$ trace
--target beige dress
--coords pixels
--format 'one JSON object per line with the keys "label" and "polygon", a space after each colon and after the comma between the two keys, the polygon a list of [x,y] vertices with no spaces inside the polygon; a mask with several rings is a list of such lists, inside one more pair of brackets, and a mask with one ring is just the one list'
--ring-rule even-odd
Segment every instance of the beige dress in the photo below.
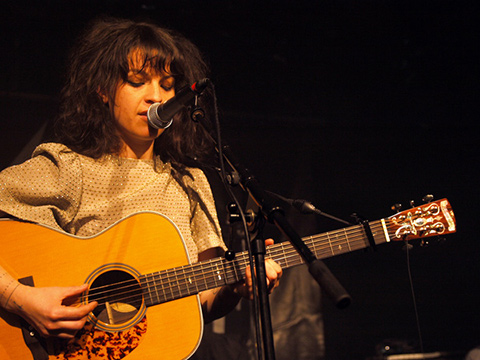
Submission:
{"label": "beige dress", "polygon": [[193,168],[188,169],[193,177],[183,176],[184,187],[173,178],[171,164],[162,162],[158,157],[154,160],[125,159],[112,156],[106,156],[97,160],[77,154],[62,144],[48,143],[41,145],[35,150],[31,159],[20,165],[7,168],[0,173],[0,216],[10,215],[20,219],[42,224],[80,236],[90,236],[98,233],[126,216],[142,211],[154,211],[162,213],[174,222],[183,236],[191,261],[196,263],[199,253],[213,247],[225,248],[222,239],[213,197],[207,178],[201,170]]}

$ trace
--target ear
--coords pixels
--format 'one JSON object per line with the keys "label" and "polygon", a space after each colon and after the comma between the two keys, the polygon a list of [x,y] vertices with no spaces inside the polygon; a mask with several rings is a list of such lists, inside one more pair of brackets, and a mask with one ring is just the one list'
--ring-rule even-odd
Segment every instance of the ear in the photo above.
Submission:
{"label": "ear", "polygon": [[104,91],[99,88],[98,87],[97,92],[101,99],[104,103],[104,104],[108,104],[109,100],[108,96],[106,95]]}

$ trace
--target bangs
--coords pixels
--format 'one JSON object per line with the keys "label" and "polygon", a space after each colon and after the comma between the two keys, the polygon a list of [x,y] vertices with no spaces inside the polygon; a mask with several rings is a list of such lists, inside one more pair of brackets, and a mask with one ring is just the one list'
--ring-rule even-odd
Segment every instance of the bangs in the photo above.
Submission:
{"label": "bangs", "polygon": [[150,49],[138,47],[131,51],[128,57],[128,67],[127,74],[129,70],[130,71],[138,72],[138,73],[146,71],[151,72],[166,73],[170,74],[170,65],[173,58],[172,54],[170,54],[163,52],[159,49]]}
{"label": "bangs", "polygon": [[173,61],[179,57],[179,50],[176,45],[174,38],[170,33],[165,30],[156,29],[149,25],[141,23],[130,26],[125,30],[124,35],[123,48],[128,51],[124,54],[124,59],[122,68],[123,72],[122,77],[125,79],[129,71],[133,70],[139,72],[146,71],[150,71],[162,73],[171,73],[171,66]]}

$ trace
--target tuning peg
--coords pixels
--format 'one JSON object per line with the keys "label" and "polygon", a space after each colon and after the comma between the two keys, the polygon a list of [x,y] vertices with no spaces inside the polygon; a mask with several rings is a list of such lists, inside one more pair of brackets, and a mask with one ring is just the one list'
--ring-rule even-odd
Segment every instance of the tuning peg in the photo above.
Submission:
{"label": "tuning peg", "polygon": [[410,207],[413,207],[411,208],[415,207],[415,201],[414,200],[410,200],[409,205],[410,203]]}
{"label": "tuning peg", "polygon": [[425,203],[429,203],[433,201],[434,197],[433,195],[429,194],[425,195],[422,199],[423,202]]}

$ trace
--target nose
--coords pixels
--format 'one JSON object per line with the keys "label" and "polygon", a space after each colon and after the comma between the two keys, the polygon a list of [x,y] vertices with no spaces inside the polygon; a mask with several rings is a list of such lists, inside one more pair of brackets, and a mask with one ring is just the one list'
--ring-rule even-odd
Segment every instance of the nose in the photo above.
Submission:
{"label": "nose", "polygon": [[145,96],[145,100],[146,102],[151,104],[156,103],[161,103],[163,100],[163,93],[162,88],[158,82],[150,82],[152,83],[148,84],[147,89]]}

